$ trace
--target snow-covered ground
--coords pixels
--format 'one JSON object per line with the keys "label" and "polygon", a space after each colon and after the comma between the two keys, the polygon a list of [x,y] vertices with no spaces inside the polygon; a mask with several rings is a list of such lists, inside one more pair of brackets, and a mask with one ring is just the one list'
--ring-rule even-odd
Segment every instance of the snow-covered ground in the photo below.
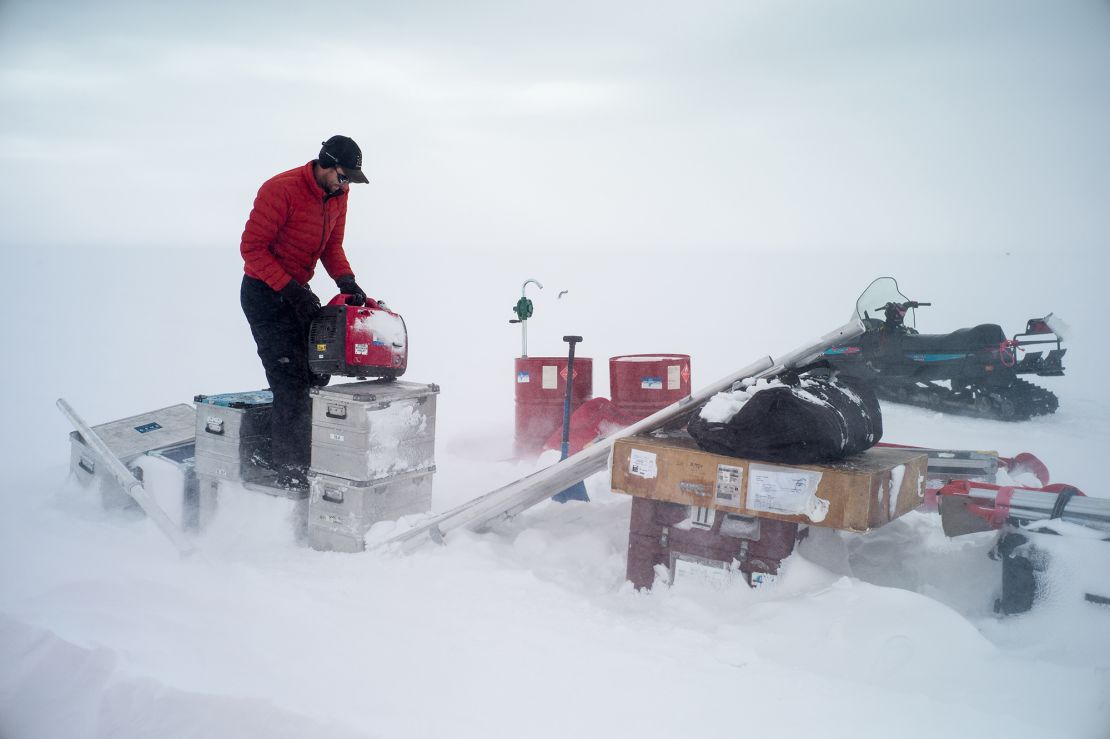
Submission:
{"label": "snow-covered ground", "polygon": [[[1110,723],[1110,610],[1061,595],[1023,616],[999,619],[990,610],[1000,583],[999,565],[987,558],[991,534],[947,540],[935,516],[917,512],[866,536],[814,530],[773,588],[722,587],[692,579],[642,594],[623,581],[630,499],[609,491],[604,473],[587,481],[593,503],[541,504],[492,534],[455,534],[446,546],[405,555],[317,553],[294,542],[290,502],[250,495],[222,499],[215,523],[197,539],[201,554],[182,561],[150,522],[102,510],[97,496],[67,480],[67,424],[51,403],[62,394],[95,423],[210,394],[260,386],[249,334],[235,304],[237,257],[233,250],[161,253],[157,269],[196,289],[165,294],[156,282],[130,283],[125,276],[144,255],[130,250],[44,254],[44,265],[71,300],[42,300],[26,289],[24,327],[39,321],[53,331],[26,330],[19,338],[27,360],[5,368],[13,420],[4,429],[4,515],[0,520],[0,731],[4,737],[684,736],[749,731],[784,737],[819,732],[823,736],[1105,736]],[[367,283],[407,317],[412,347],[409,379],[441,383],[434,507],[442,511],[534,469],[508,460],[512,431],[512,361],[520,331],[507,323],[522,275],[539,277],[531,354],[559,353],[563,333],[584,334],[583,354],[595,357],[594,394],[607,395],[606,356],[633,351],[691,353],[696,388],[768,352],[781,352],[841,323],[870,277],[892,270],[910,295],[936,303],[918,322],[939,331],[989,319],[1016,330],[1029,315],[1055,309],[1074,326],[1069,377],[1045,381],[1062,396],[1058,414],[1018,425],[951,417],[888,405],[886,439],[915,444],[1037,452],[1058,479],[1106,496],[1104,451],[1110,442],[1110,407],[1099,389],[1099,317],[1088,309],[1097,276],[1066,268],[1040,285],[1074,285],[1046,302],[1034,288],[1010,290],[1035,265],[1017,258],[968,259],[958,275],[911,257],[807,256],[813,271],[797,271],[791,255],[766,254],[737,274],[721,259],[714,268],[652,260],[617,278],[621,265],[598,257],[545,258],[528,272],[450,262],[436,272],[406,264],[406,255],[385,256]],[[104,268],[102,298],[89,303],[83,268],[95,261]],[[1105,555],[1074,564],[1110,579]],[[172,489],[172,472],[155,470],[152,487]],[[792,275],[793,290],[785,297],[774,275]]]}
{"label": "snow-covered ground", "polygon": [[[604,474],[587,481],[593,503],[537,506],[497,531],[405,555],[316,553],[293,540],[291,503],[246,494],[225,496],[194,557],[182,561],[149,521],[102,510],[97,496],[68,479],[68,424],[53,404],[62,395],[94,425],[216,393],[260,388],[264,381],[238,302],[241,228],[260,182],[312,158],[326,136],[347,133],[362,145],[370,183],[352,191],[345,246],[362,286],[405,315],[410,336],[409,380],[439,383],[434,510],[444,511],[535,469],[510,460],[518,328],[507,323],[524,279],[539,279],[528,354],[563,356],[563,334],[583,335],[577,354],[594,358],[594,395],[608,395],[607,357],[635,353],[690,353],[695,389],[769,354],[777,356],[844,323],[871,278],[894,274],[909,297],[934,303],[917,317],[926,333],[995,321],[1011,333],[1051,310],[1069,323],[1067,376],[1042,381],[1062,399],[1058,414],[1014,425],[887,406],[887,441],[1039,455],[1058,480],[1108,498],[1110,423],[1105,275],[1110,274],[1109,7],[1103,0],[984,0],[508,3],[492,0],[446,3],[4,0],[0,4],[0,251],[6,269],[0,304],[0,738],[361,737],[645,737],[717,736],[1110,737],[1110,609],[1080,600],[1081,585],[1110,581],[1104,542],[1072,541],[1075,557],[1059,557],[1053,596],[1026,615],[1000,619],[991,610],[1001,580],[989,534],[946,540],[934,516],[917,512],[865,536],[813,530],[772,588],[722,587],[691,579],[637,594],[623,581],[630,500],[608,491]],[[151,467],[151,485],[171,510],[172,471]],[[326,299],[334,289],[323,274],[312,285]]]}

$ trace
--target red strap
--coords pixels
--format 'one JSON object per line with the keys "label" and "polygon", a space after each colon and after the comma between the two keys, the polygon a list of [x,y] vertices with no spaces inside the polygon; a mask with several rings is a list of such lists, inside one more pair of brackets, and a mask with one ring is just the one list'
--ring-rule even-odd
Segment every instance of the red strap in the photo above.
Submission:
{"label": "red strap", "polygon": [[1013,367],[1016,363],[1016,353],[1014,349],[1019,346],[1017,341],[1008,339],[1001,342],[998,349],[1000,362],[1006,367]]}

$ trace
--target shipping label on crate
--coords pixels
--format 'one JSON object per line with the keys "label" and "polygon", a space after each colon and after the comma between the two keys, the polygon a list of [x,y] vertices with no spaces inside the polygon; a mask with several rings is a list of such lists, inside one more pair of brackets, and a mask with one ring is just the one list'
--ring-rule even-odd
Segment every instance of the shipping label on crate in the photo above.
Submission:
{"label": "shipping label on crate", "polygon": [[738,466],[719,464],[717,468],[717,474],[715,488],[715,501],[719,504],[737,508],[741,507],[740,500],[740,492],[743,479],[743,469]]}
{"label": "shipping label on crate", "polygon": [[829,502],[816,496],[816,491],[822,475],[820,471],[806,470],[754,463],[749,466],[746,509],[784,515],[805,515],[815,522],[823,521],[828,512]]}
{"label": "shipping label on crate", "polygon": [[634,449],[630,451],[629,464],[629,472],[634,475],[648,479],[654,479],[657,475],[657,456],[655,453]]}

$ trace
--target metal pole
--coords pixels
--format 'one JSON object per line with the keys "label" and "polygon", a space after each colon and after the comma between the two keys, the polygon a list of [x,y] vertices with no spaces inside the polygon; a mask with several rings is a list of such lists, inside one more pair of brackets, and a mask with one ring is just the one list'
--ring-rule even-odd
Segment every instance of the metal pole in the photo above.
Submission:
{"label": "metal pole", "polygon": [[[521,320],[522,332],[522,358],[527,358],[527,319]],[[533,278],[528,278],[522,285],[522,298],[526,298],[526,289],[529,283],[534,283],[541,289],[543,289],[543,285],[537,280]]]}
{"label": "metal pole", "polygon": [[[570,423],[573,389],[575,344],[582,341],[582,336],[564,336],[563,340],[569,344],[569,351],[567,369],[566,388],[564,401],[563,424],[560,462],[566,460],[569,455],[569,443]],[[578,481],[569,487],[553,496],[552,500],[561,503],[571,500],[590,501],[589,496],[582,481]]]}
{"label": "metal pole", "polygon": [[108,447],[92,428],[86,424],[69,404],[63,399],[59,398],[56,405],[70,421],[88,445],[102,458],[111,474],[123,488],[140,506],[147,515],[176,547],[182,555],[191,555],[197,550],[184,536],[147,492],[142,484]]}
{"label": "metal pole", "polygon": [[575,344],[582,341],[582,336],[564,336],[563,340],[569,343],[569,350],[567,370],[566,389],[564,403],[561,453],[561,460],[566,459],[569,451],[569,433],[572,397],[573,389]]}

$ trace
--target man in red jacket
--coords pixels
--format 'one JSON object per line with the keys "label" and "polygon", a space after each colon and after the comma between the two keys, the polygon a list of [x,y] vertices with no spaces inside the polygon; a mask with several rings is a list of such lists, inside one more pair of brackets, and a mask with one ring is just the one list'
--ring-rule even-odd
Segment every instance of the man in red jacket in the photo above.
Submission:
{"label": "man in red jacket", "polygon": [[308,392],[313,380],[308,364],[307,329],[321,302],[308,286],[319,260],[342,292],[355,298],[352,304],[363,304],[366,294],[357,284],[343,249],[349,182],[368,183],[361,169],[362,151],[350,137],[336,135],[324,142],[317,159],[268,179],[259,190],[242,236],[241,251],[245,264],[240,299],[274,398],[272,413],[272,459],[281,487],[306,489],[311,439],[311,403]]}

